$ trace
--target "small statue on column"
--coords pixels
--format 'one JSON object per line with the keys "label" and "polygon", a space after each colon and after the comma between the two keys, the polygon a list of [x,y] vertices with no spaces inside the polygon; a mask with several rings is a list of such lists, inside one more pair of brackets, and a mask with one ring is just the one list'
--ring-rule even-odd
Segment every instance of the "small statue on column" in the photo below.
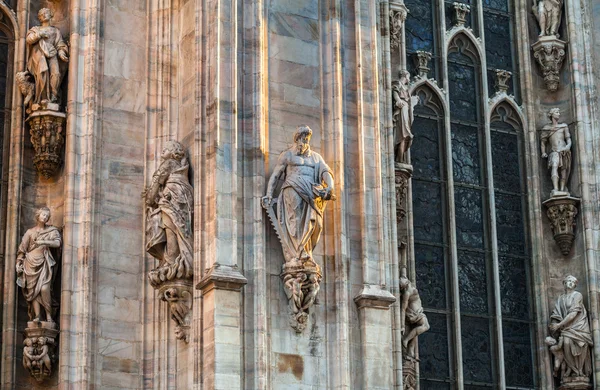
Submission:
{"label": "small statue on column", "polygon": [[16,266],[17,284],[22,288],[23,294],[28,306],[29,321],[25,330],[24,351],[23,365],[37,380],[41,381],[52,374],[51,367],[51,360],[54,359],[55,339],[58,334],[58,328],[53,318],[54,312],[52,292],[52,285],[56,272],[56,262],[52,254],[52,249],[61,248],[61,235],[57,228],[47,224],[51,215],[49,208],[43,207],[36,211],[36,226],[27,230],[18,249]]}
{"label": "small statue on column", "polygon": [[541,148],[542,158],[548,158],[548,168],[550,171],[553,188],[550,196],[568,196],[567,182],[571,171],[571,148],[572,144],[569,129],[567,123],[559,123],[560,113],[560,108],[552,108],[547,115],[551,123],[543,127],[541,134]]}
{"label": "small statue on column", "polygon": [[559,296],[551,316],[551,321],[549,328],[551,336],[547,337],[546,341],[554,357],[554,376],[560,378],[561,384],[560,390],[573,389],[590,389],[590,376],[592,372],[592,364],[590,352],[593,342],[587,312],[583,302],[583,297],[581,293],[575,290],[578,282],[574,276],[570,275],[563,279],[564,293]]}
{"label": "small statue on column", "polygon": [[561,22],[563,0],[537,0],[537,5],[535,4],[536,0],[534,0],[533,11],[538,21],[540,29],[539,37],[546,36],[551,36],[559,38],[558,30]]}
{"label": "small statue on column", "polygon": [[411,146],[414,137],[411,131],[413,120],[413,112],[414,106],[418,100],[418,97],[411,97],[408,88],[410,76],[409,72],[402,69],[399,73],[400,80],[392,82],[393,110],[394,144],[395,152],[395,159],[396,163],[407,163],[407,153]]}

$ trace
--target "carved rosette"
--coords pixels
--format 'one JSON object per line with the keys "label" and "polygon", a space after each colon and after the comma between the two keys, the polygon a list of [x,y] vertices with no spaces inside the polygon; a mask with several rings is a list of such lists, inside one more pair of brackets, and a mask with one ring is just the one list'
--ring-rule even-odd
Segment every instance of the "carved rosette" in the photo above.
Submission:
{"label": "carved rosette", "polygon": [[429,75],[430,68],[429,67],[429,63],[432,57],[432,53],[425,51],[417,51],[414,58],[415,60],[415,64],[417,69],[418,77],[428,79]]}
{"label": "carved rosette", "polygon": [[500,69],[496,69],[495,82],[495,88],[497,93],[507,93],[509,88],[509,84],[508,84],[512,75],[512,72],[505,70]]}
{"label": "carved rosette", "polygon": [[560,77],[560,72],[565,55],[566,42],[559,39],[553,36],[541,36],[537,42],[532,45],[534,56],[541,69],[547,89],[552,92],[556,91],[558,88]]}
{"label": "carved rosette", "polygon": [[64,129],[66,114],[51,110],[39,110],[32,113],[27,119],[30,130],[31,141],[35,151],[35,155],[33,160],[35,168],[40,175],[47,179],[53,176],[58,170],[62,163],[62,151],[64,143]]}
{"label": "carved rosette", "polygon": [[390,10],[390,45],[391,49],[399,49],[402,37],[402,31],[407,15],[407,10],[402,8]]}
{"label": "carved rosette", "polygon": [[455,2],[453,3],[454,13],[454,26],[459,27],[460,27],[465,25],[467,21],[467,17],[470,12],[470,6],[467,4]]}
{"label": "carved rosette", "polygon": [[57,344],[57,337],[59,333],[57,324],[53,322],[39,321],[29,321],[24,332],[23,348],[23,365],[38,382],[41,382],[52,375],[54,366],[57,360],[56,352]]}
{"label": "carved rosette", "polygon": [[416,386],[417,380],[416,381],[417,374],[416,359],[412,359],[405,356],[403,359],[403,390],[416,390]]}
{"label": "carved rosette", "polygon": [[570,253],[573,242],[575,238],[576,218],[578,211],[578,207],[580,200],[569,196],[552,198],[542,203],[547,209],[547,215],[550,221],[551,226],[554,238],[560,249],[562,254],[566,256]]}
{"label": "carved rosette", "polygon": [[406,214],[406,198],[407,192],[408,182],[412,175],[413,169],[411,164],[407,164],[395,163],[395,186],[396,204],[396,208],[397,224],[399,224],[403,221]]}

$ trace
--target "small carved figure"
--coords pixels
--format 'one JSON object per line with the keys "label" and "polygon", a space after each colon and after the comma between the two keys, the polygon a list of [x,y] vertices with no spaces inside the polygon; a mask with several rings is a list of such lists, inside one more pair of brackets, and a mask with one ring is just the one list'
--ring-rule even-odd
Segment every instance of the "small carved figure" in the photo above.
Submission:
{"label": "small carved figure", "polygon": [[43,307],[47,322],[54,322],[52,317],[53,313],[51,290],[51,285],[54,278],[56,262],[53,257],[50,249],[61,247],[61,237],[57,228],[47,224],[51,215],[49,208],[43,207],[36,211],[36,226],[27,230],[18,249],[16,268],[17,276],[17,284],[22,288],[24,296],[28,304],[30,320],[40,321]]}
{"label": "small carved figure", "polygon": [[37,355],[35,359],[38,363],[40,369],[44,374],[44,368],[46,374],[50,376],[51,370],[51,362],[49,354],[49,348],[47,344],[48,339],[45,337],[38,337],[38,350],[39,354]]}
{"label": "small carved figure", "polygon": [[23,350],[23,366],[30,371],[32,370],[32,362],[36,362],[35,349],[34,349],[32,340],[30,338],[26,338],[24,341],[25,346]]}
{"label": "small carved figure", "polygon": [[401,303],[401,319],[402,341],[405,352],[405,356],[410,359],[416,359],[416,347],[417,337],[430,329],[427,317],[424,313],[421,300],[418,291],[407,277],[402,276],[400,279]]}
{"label": "small carved figure", "polygon": [[554,36],[559,39],[558,29],[560,25],[561,19],[563,0],[537,0],[537,6],[534,0],[533,7],[533,12],[537,19],[540,27],[540,32],[539,36]]}
{"label": "small carved figure", "polygon": [[35,83],[32,81],[33,77],[31,73],[27,71],[17,72],[16,77],[16,82],[19,90],[24,97],[23,105],[25,106],[27,113],[30,113],[30,106],[32,102],[35,95]]}
{"label": "small carved figure", "polygon": [[[548,114],[551,123],[543,127],[541,134],[541,150],[542,158],[548,158],[548,168],[550,171],[553,188],[551,196],[564,196],[569,195],[568,190],[566,185],[570,174],[571,166],[571,148],[572,144],[570,134],[567,123],[559,123],[560,113],[560,108],[552,108]],[[548,143],[550,147],[549,152],[547,149]]]}
{"label": "small carved figure", "polygon": [[[290,324],[297,332],[301,332],[306,326],[309,308],[315,301],[321,278],[320,268],[313,258],[312,252],[319,240],[323,225],[323,214],[327,201],[335,199],[333,175],[331,170],[320,155],[309,148],[312,131],[308,126],[299,126],[293,137],[295,145],[282,153],[268,183],[266,195],[262,198],[262,202],[280,240],[285,260],[282,277],[290,311]],[[284,179],[279,195],[274,199],[274,192],[279,178]]]}
{"label": "small carved figure", "polygon": [[153,176],[151,185],[143,193],[148,208],[147,215],[147,252],[160,261],[158,267],[149,273],[150,282],[155,287],[167,280],[191,278],[193,274],[192,261],[193,256],[192,235],[193,190],[188,178],[189,163],[182,145],[176,141],[168,141],[161,154],[161,164]]}
{"label": "small carved figure", "polygon": [[563,339],[562,337],[559,337],[558,341],[549,335],[545,340],[545,341],[554,357],[554,361],[553,374],[556,377],[561,377],[570,375],[570,370],[566,366],[564,362]]}
{"label": "small carved figure", "polygon": [[46,102],[57,103],[59,95],[59,87],[63,77],[59,64],[59,59],[64,62],[68,62],[68,46],[63,40],[60,30],[50,24],[53,14],[48,8],[42,8],[38,13],[38,18],[42,26],[34,26],[27,32],[26,41],[28,46],[29,54],[27,65],[27,69],[33,76],[35,80],[35,88],[34,103],[40,104]]}
{"label": "small carved figure", "polygon": [[[568,275],[563,282],[565,292],[559,296],[551,316],[550,332],[554,339],[559,339],[558,345],[562,346],[551,352],[558,352],[558,359],[562,359],[560,366],[555,363],[555,370],[564,363],[565,367],[561,374],[561,383],[577,381],[587,383],[592,370],[591,363],[590,348],[593,344],[590,328],[582,294],[575,290],[578,281],[574,276]],[[562,349],[562,357],[557,350]]]}
{"label": "small carved figure", "polygon": [[396,163],[407,163],[407,153],[412,144],[413,136],[411,129],[413,118],[413,111],[414,105],[418,97],[411,98],[408,87],[410,74],[405,69],[399,72],[400,80],[392,82],[392,92],[394,109],[393,112],[394,136],[395,156]]}

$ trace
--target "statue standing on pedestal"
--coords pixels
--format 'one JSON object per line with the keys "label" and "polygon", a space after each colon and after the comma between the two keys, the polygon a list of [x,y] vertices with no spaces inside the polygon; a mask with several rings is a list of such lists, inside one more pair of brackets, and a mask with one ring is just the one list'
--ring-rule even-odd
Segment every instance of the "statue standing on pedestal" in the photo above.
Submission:
{"label": "statue standing on pedestal", "polygon": [[[266,209],[282,245],[285,260],[282,276],[289,302],[292,327],[300,333],[305,327],[308,317],[308,310],[315,300],[321,277],[321,270],[314,260],[312,253],[319,240],[323,225],[323,214],[327,201],[336,199],[333,194],[334,182],[332,171],[319,154],[311,150],[309,144],[313,131],[307,126],[299,126],[293,137],[295,145],[281,154],[268,183],[267,192],[262,201],[262,205]],[[274,193],[278,179],[284,179],[279,195],[275,198]]]}
{"label": "statue standing on pedestal", "polygon": [[534,0],[533,11],[538,21],[540,28],[540,32],[539,36],[552,36],[559,38],[558,30],[561,22],[563,0],[537,0],[537,6]]}
{"label": "statue standing on pedestal", "polygon": [[47,207],[42,207],[36,213],[36,226],[27,230],[18,249],[16,268],[17,274],[17,284],[22,288],[23,294],[28,304],[29,318],[35,322],[40,322],[43,314],[46,322],[54,322],[53,317],[52,298],[51,293],[56,263],[51,253],[50,248],[59,248],[61,244],[61,237],[57,228],[47,224],[51,214]]}
{"label": "statue standing on pedestal", "polygon": [[33,100],[33,104],[42,104],[44,101],[52,103],[57,103],[59,98],[59,87],[64,75],[60,72],[59,59],[64,62],[68,62],[68,47],[63,40],[60,30],[50,24],[52,13],[48,8],[42,8],[38,13],[38,18],[42,26],[34,26],[27,32],[26,41],[28,46],[29,54],[27,65],[28,72],[33,75],[35,82],[35,92]]}
{"label": "statue standing on pedestal", "polygon": [[553,187],[551,194],[552,197],[559,196],[568,196],[569,193],[566,185],[570,174],[571,166],[571,148],[572,144],[570,134],[567,123],[559,123],[560,113],[560,108],[552,108],[548,114],[551,123],[543,127],[541,134],[541,150],[542,158],[548,158],[548,169],[550,170]]}
{"label": "statue standing on pedestal", "polygon": [[575,290],[578,281],[574,276],[568,275],[563,281],[564,293],[559,296],[551,316],[551,323],[548,327],[552,335],[545,340],[550,347],[555,359],[554,373],[561,378],[561,389],[581,389],[586,388],[590,381],[589,377],[592,372],[590,349],[593,343],[586,309],[583,303],[583,295]]}
{"label": "statue standing on pedestal", "polygon": [[413,120],[413,110],[417,97],[411,98],[408,87],[410,74],[405,70],[401,70],[399,74],[401,80],[392,82],[393,112],[394,140],[395,156],[396,163],[407,163],[407,153],[411,146],[414,137],[411,128]]}

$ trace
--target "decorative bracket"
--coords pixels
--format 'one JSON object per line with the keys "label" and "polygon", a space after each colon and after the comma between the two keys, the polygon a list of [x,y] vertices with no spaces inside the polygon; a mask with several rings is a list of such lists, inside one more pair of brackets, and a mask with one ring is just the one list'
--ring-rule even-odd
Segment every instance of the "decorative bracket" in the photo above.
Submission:
{"label": "decorative bracket", "polygon": [[[49,109],[34,111],[26,120],[30,128],[31,141],[35,151],[34,161],[34,166],[40,175],[47,179],[53,176],[58,170],[62,162],[62,150],[64,142],[64,127],[66,114]],[[54,104],[47,104],[54,106],[58,110],[58,105]]]}
{"label": "decorative bracket", "polygon": [[576,219],[580,199],[568,196],[553,197],[542,203],[547,209],[547,215],[549,219],[555,240],[564,256],[569,254],[575,238]]}
{"label": "decorative bracket", "polygon": [[56,356],[55,352],[57,347],[58,326],[55,322],[39,321],[28,321],[24,334],[23,365],[38,382],[41,382],[52,375],[53,371],[53,366],[56,362]]}
{"label": "decorative bracket", "polygon": [[495,85],[496,93],[502,93],[507,94],[509,88],[509,84],[508,83],[512,75],[512,72],[505,70],[500,69],[496,69]]}
{"label": "decorative bracket", "polygon": [[396,208],[397,224],[400,224],[403,220],[406,214],[406,199],[408,183],[409,180],[412,176],[413,168],[411,164],[395,163],[395,184],[396,204]]}
{"label": "decorative bracket", "polygon": [[417,77],[427,79],[429,78],[428,74],[429,74],[430,69],[428,65],[432,57],[432,53],[425,51],[417,51],[415,57],[415,64],[418,72]]}
{"label": "decorative bracket", "polygon": [[552,92],[555,92],[558,88],[560,78],[559,74],[562,66],[565,55],[566,42],[559,39],[554,36],[541,36],[537,42],[532,45],[534,56],[540,66],[547,89]]}
{"label": "decorative bracket", "polygon": [[454,26],[456,27],[465,26],[466,22],[467,22],[467,16],[470,12],[470,6],[467,4],[455,2],[453,3],[454,13]]}
{"label": "decorative bracket", "polygon": [[402,37],[402,32],[407,15],[408,11],[405,7],[397,8],[390,10],[390,45],[391,49],[399,49]]}

